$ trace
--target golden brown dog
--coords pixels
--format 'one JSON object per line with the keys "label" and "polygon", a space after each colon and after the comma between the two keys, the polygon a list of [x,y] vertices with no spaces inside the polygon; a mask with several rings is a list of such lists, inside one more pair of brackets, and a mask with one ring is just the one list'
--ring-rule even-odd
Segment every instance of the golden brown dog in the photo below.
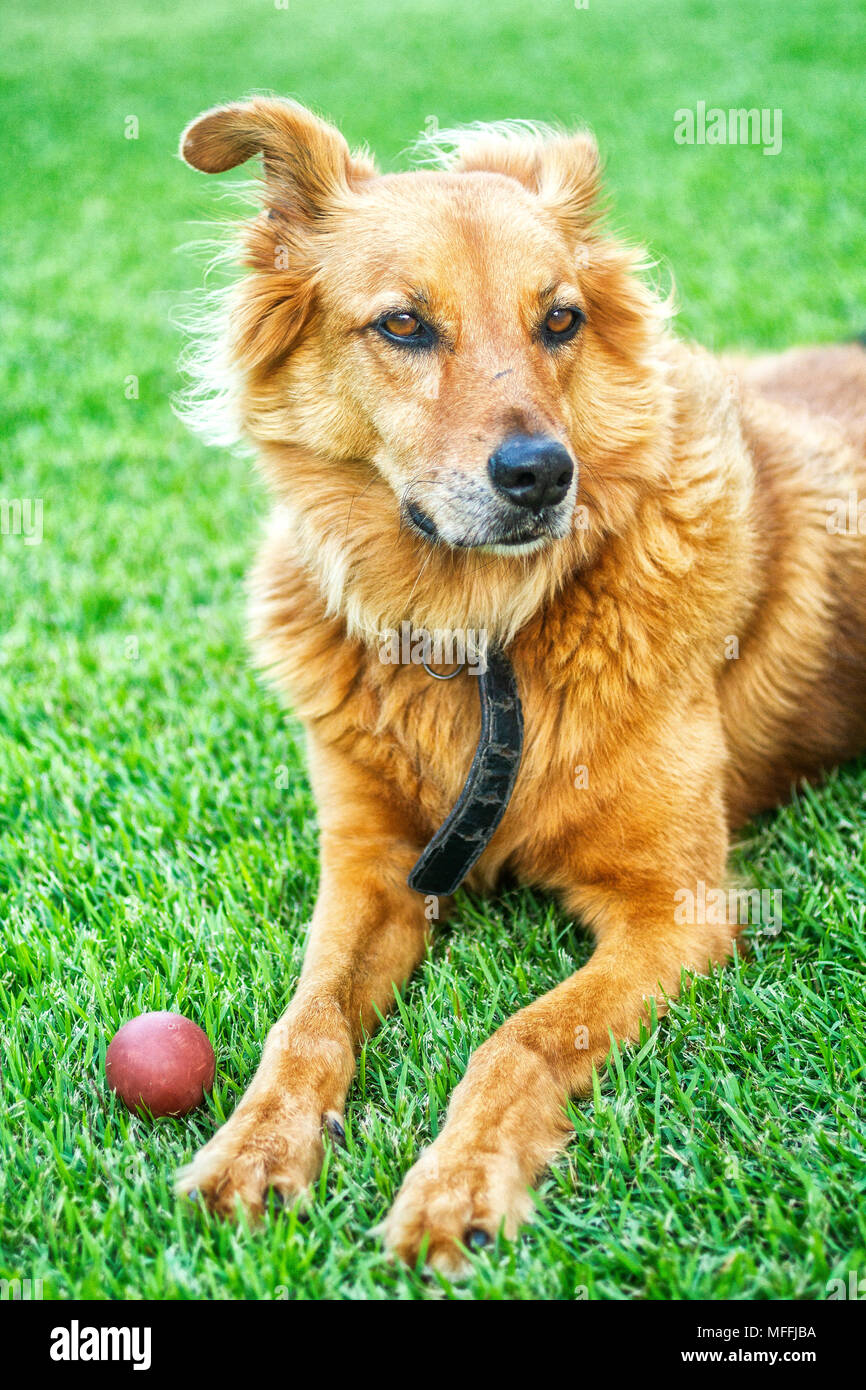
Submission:
{"label": "golden brown dog", "polygon": [[322,1123],[340,1120],[360,1039],[424,953],[429,902],[406,884],[410,868],[459,795],[479,732],[478,688],[470,673],[440,684],[419,665],[382,662],[381,633],[389,630],[482,631],[511,658],[523,707],[526,739],[517,784],[500,826],[467,882],[489,892],[504,871],[553,891],[598,941],[589,964],[503,1025],[472,1057],[441,1134],[408,1174],[385,1226],[388,1247],[413,1261],[426,1234],[431,1261],[457,1270],[463,1243],[514,1230],[531,1208],[527,1190],[570,1133],[564,1102],[586,1092],[614,1037],[633,1040],[650,1010],[678,992],[682,968],[699,972],[730,957],[740,925],[730,914],[678,912],[683,892],[724,884],[730,828],[866,744],[866,546],[855,504],[866,488],[866,354],[857,346],[795,351],[765,360],[720,362],[670,335],[667,310],[641,277],[641,256],[607,234],[597,215],[598,159],[592,139],[516,125],[459,131],[437,166],[386,176],[323,121],[291,102],[260,98],[205,113],[184,132],[181,155],[194,168],[217,173],[263,155],[263,210],[243,228],[246,273],[233,293],[223,334],[228,375],[214,403],[203,386],[204,413],[226,409],[255,450],[277,505],[251,581],[255,649],[305,724],[321,829],[321,888],[300,983],[240,1106],[179,1178],[218,1211],[261,1212],[269,1188],[291,1198],[311,1185],[322,1159]]}

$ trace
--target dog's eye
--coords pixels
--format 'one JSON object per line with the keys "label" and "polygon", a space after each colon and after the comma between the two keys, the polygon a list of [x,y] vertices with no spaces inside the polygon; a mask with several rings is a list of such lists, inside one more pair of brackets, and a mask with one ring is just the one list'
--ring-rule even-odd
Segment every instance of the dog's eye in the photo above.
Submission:
{"label": "dog's eye", "polygon": [[572,326],[575,320],[575,314],[570,309],[564,308],[559,308],[552,311],[548,316],[546,322],[546,326],[548,330],[558,335],[569,330]]}
{"label": "dog's eye", "polygon": [[550,311],[544,323],[543,336],[548,342],[555,343],[566,341],[574,336],[584,319],[584,315],[579,309],[570,307],[557,307]]}
{"label": "dog's eye", "polygon": [[401,312],[386,316],[376,325],[381,333],[391,341],[410,344],[414,346],[431,343],[433,336],[429,327],[411,313]]}
{"label": "dog's eye", "polygon": [[421,323],[408,312],[391,316],[385,320],[383,326],[394,336],[403,338],[411,336],[419,330]]}

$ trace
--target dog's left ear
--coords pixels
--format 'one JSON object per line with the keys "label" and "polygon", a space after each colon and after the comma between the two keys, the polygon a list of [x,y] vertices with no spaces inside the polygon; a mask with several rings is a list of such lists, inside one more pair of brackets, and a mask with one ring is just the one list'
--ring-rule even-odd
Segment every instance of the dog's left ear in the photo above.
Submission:
{"label": "dog's left ear", "polygon": [[200,115],[182,132],[179,155],[191,166],[206,173],[220,173],[233,168],[261,153],[263,159],[267,195],[272,201],[288,201],[309,218],[319,216],[357,181],[375,174],[374,164],[363,154],[352,154],[341,132],[298,103],[276,98],[255,98],[249,101],[215,108]]}
{"label": "dog's left ear", "polygon": [[507,125],[479,126],[459,133],[453,166],[456,170],[497,172],[512,177],[537,196],[574,236],[582,235],[593,220],[600,187],[600,158],[595,140],[589,132],[566,133],[541,127]]}

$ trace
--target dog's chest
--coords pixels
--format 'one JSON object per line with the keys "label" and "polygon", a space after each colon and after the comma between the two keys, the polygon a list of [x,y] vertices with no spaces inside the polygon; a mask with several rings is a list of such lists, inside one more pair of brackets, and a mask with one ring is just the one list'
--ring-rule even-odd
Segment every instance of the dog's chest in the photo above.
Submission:
{"label": "dog's chest", "polygon": [[[393,781],[395,774],[406,799],[423,812],[431,832],[447,817],[464,787],[481,735],[481,706],[478,677],[465,670],[450,681],[437,680],[419,668],[402,668],[388,681],[380,680],[365,722],[375,733],[375,755],[382,775]],[[519,774],[503,820],[503,833],[496,838],[515,846],[525,839],[537,839],[544,823],[544,808],[557,788],[573,788],[585,776],[588,757],[577,703],[530,674],[518,671],[518,686],[523,712],[524,734]]]}

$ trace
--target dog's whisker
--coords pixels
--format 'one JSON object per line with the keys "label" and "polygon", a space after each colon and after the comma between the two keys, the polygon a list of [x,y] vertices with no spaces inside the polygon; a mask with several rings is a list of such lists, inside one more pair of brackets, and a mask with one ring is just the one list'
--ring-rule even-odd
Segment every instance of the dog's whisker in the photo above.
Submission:
{"label": "dog's whisker", "polygon": [[434,552],[432,547],[430,547],[414,583],[411,591],[406,602],[407,610],[411,602],[413,597],[423,575],[426,569],[433,557]]}
{"label": "dog's whisker", "polygon": [[359,493],[355,493],[351,500],[347,515],[346,531],[344,535],[344,540],[348,537],[349,527],[353,508],[355,503],[359,498],[364,496],[369,489],[377,480],[375,475],[373,475]]}

